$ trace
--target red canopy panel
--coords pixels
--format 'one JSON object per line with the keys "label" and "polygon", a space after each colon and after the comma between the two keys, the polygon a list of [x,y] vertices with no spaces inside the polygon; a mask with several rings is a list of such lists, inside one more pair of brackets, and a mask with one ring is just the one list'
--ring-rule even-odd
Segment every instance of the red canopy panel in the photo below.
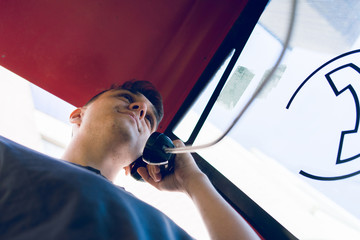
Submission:
{"label": "red canopy panel", "polygon": [[10,70],[68,102],[76,106],[82,106],[92,95],[116,82],[120,83],[133,78],[151,80],[163,95],[165,116],[159,130],[163,131],[174,116],[246,4],[248,0],[176,0],[166,1],[154,0],[150,1],[88,0],[64,0],[60,1],[38,0],[13,0],[9,1],[0,1],[0,65]]}

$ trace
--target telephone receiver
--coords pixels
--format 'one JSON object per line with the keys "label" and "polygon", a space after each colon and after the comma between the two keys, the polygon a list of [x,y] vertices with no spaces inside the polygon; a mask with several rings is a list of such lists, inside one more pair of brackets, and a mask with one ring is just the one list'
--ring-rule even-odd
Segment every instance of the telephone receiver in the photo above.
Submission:
{"label": "telephone receiver", "polygon": [[137,169],[140,167],[145,167],[148,165],[157,165],[160,169],[160,173],[164,176],[168,175],[169,173],[173,172],[174,168],[174,162],[175,154],[165,152],[165,148],[173,148],[175,147],[173,143],[169,137],[162,133],[154,132],[150,136],[146,143],[142,156],[141,156],[130,165],[130,170],[132,177],[139,181],[143,181],[142,177],[138,174]]}

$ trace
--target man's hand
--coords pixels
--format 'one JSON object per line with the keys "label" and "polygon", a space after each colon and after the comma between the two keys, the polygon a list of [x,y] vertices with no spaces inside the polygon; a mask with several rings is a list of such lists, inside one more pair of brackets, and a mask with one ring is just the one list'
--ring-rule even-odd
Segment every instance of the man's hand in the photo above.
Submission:
{"label": "man's hand", "polygon": [[[138,169],[138,172],[144,180],[158,189],[161,190],[175,191],[188,192],[189,182],[191,182],[191,179],[205,176],[198,167],[190,153],[186,153],[182,154],[176,154],[175,160],[174,173],[163,177],[161,175],[159,167],[152,165],[147,165],[147,168],[142,167]],[[179,140],[172,141],[176,147],[183,147],[184,143]]]}
{"label": "man's hand", "polygon": [[[207,177],[197,166],[190,153],[186,153],[184,154],[178,154],[175,159],[174,173],[166,176],[162,178],[158,168],[154,166],[143,167],[138,169],[138,172],[144,180],[160,190],[179,191],[187,193],[197,207],[202,217],[212,239],[259,239],[257,235],[238,213],[219,195]],[[176,147],[181,147],[185,145],[182,142],[177,140],[173,142]]]}

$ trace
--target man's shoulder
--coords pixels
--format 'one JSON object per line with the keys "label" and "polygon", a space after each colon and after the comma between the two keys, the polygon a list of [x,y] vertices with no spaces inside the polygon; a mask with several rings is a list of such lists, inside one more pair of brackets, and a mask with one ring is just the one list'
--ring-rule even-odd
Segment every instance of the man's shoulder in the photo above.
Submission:
{"label": "man's shoulder", "polygon": [[[0,193],[4,193],[0,198],[0,237],[18,236],[19,232],[26,232],[26,238],[39,237],[39,232],[44,233],[49,232],[55,236],[48,236],[54,239],[58,236],[67,236],[71,235],[70,239],[81,239],[85,238],[94,239],[112,239],[117,236],[127,239],[137,239],[145,236],[149,239],[166,239],[170,238],[179,239],[187,239],[188,235],[162,213],[120,188],[116,186],[100,175],[74,165],[45,155],[18,144],[6,138],[0,137]],[[55,228],[59,232],[54,232]]]}
{"label": "man's shoulder", "polygon": [[17,143],[4,137],[0,136],[0,178],[9,177],[19,180],[26,177],[29,184],[34,184],[35,182],[47,180],[61,180],[65,183],[69,181],[74,183],[74,176],[79,175],[82,177],[93,176],[97,176],[97,174],[59,159],[54,158]]}

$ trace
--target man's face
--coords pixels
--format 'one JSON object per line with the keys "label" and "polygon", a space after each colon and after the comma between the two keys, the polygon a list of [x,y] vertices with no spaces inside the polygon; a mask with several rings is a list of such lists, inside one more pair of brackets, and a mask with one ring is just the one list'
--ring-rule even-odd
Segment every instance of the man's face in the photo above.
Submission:
{"label": "man's face", "polygon": [[[83,118],[81,123],[88,133],[100,140],[111,143],[125,144],[128,148],[128,153],[132,161],[141,155],[145,145],[146,141],[152,132],[156,131],[157,123],[154,106],[152,104],[146,97],[141,94],[135,94],[127,90],[111,90],[102,94],[93,102],[84,108]],[[113,151],[117,149],[109,149]]]}

